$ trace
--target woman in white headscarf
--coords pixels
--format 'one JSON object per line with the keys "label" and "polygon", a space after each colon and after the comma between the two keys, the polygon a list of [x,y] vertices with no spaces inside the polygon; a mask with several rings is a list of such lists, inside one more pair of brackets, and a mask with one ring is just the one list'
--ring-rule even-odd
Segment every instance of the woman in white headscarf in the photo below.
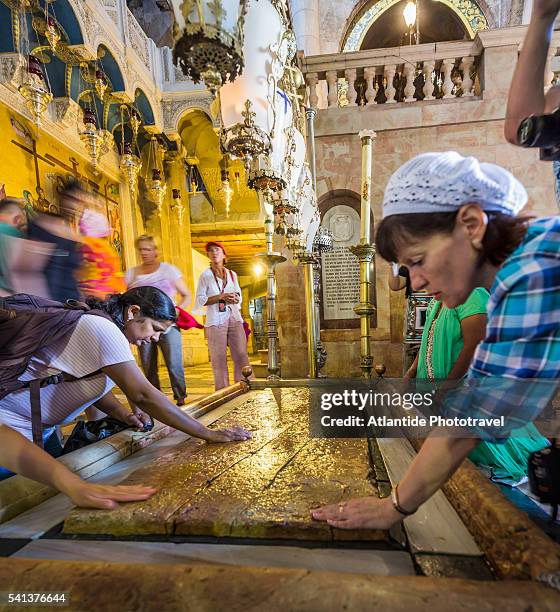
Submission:
{"label": "woman in white headscarf", "polygon": [[383,204],[383,220],[377,230],[376,243],[378,252],[385,259],[407,265],[414,291],[424,290],[451,309],[463,304],[476,286],[490,290],[486,336],[477,348],[463,388],[444,399],[444,416],[481,417],[479,424],[504,415],[504,427],[482,426],[459,437],[447,437],[436,431],[429,436],[400,483],[394,487],[390,498],[365,497],[313,510],[313,517],[339,528],[354,529],[361,528],[386,529],[416,510],[447,481],[481,439],[497,441],[511,435],[516,428],[531,421],[548,403],[560,374],[560,217],[532,220],[518,215],[528,199],[525,189],[507,170],[493,164],[480,163],[474,158],[449,152],[422,154],[405,163],[388,181]]}

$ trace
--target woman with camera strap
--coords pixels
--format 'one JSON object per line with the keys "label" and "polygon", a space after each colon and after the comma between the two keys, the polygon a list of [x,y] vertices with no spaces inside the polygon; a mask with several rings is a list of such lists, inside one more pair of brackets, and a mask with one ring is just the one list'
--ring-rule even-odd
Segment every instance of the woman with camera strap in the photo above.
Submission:
{"label": "woman with camera strap", "polygon": [[227,347],[229,346],[234,365],[234,378],[236,382],[243,380],[242,369],[250,364],[247,352],[247,341],[243,325],[243,320],[240,309],[241,299],[241,292],[236,273],[226,268],[226,253],[223,244],[216,242],[207,242],[206,251],[210,261],[210,267],[201,274],[197,287],[195,305],[196,309],[206,308],[206,320],[205,324],[216,390],[229,386],[229,378],[227,364]]}

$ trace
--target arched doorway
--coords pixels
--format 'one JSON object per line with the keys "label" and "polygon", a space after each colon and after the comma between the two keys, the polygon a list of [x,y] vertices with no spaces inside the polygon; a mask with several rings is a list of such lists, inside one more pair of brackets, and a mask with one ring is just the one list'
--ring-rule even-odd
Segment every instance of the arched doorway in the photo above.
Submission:
{"label": "arched doorway", "polygon": [[[351,21],[342,39],[341,50],[347,52],[376,48],[388,48],[410,43],[404,33],[408,31],[402,14],[408,0],[373,0],[364,4]],[[420,43],[430,43],[473,38],[477,31],[489,28],[487,19],[478,5],[474,0],[417,0],[420,29]]]}
{"label": "arched doorway", "polygon": [[[431,43],[466,39],[470,38],[469,32],[456,12],[438,0],[421,0],[418,13],[419,23],[419,43]],[[408,32],[403,15],[403,10],[409,0],[402,0],[392,6],[379,17],[366,32],[359,50],[394,47],[409,44]]]}

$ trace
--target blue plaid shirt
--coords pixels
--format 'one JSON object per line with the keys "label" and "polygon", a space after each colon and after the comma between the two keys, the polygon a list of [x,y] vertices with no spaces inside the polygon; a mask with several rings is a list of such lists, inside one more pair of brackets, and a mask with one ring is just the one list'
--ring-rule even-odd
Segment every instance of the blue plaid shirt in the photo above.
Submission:
{"label": "blue plaid shirt", "polygon": [[476,351],[465,382],[465,388],[451,392],[444,402],[447,416],[505,417],[506,426],[500,430],[489,428],[479,434],[486,439],[504,438],[514,429],[534,420],[548,404],[555,391],[560,374],[560,217],[541,218],[532,223],[522,244],[504,263],[498,272],[490,293],[486,336]]}

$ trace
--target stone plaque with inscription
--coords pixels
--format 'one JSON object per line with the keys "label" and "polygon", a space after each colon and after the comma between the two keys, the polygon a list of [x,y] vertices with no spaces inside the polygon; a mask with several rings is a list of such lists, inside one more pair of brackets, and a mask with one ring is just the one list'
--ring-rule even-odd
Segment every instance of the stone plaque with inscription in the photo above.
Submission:
{"label": "stone plaque with inscription", "polygon": [[356,257],[349,251],[348,247],[335,247],[333,251],[323,255],[322,262],[323,302],[323,318],[328,319],[353,319],[358,317],[354,312],[354,308],[359,301],[360,277],[359,263]]}
{"label": "stone plaque with inscription", "polygon": [[322,271],[323,319],[328,320],[338,320],[359,319],[353,309],[359,301],[360,279],[360,269],[358,259],[350,252],[349,247],[358,244],[360,233],[360,217],[354,208],[344,205],[336,205],[328,210],[323,217],[322,225],[328,227],[333,234],[334,248],[332,252],[322,254]]}

